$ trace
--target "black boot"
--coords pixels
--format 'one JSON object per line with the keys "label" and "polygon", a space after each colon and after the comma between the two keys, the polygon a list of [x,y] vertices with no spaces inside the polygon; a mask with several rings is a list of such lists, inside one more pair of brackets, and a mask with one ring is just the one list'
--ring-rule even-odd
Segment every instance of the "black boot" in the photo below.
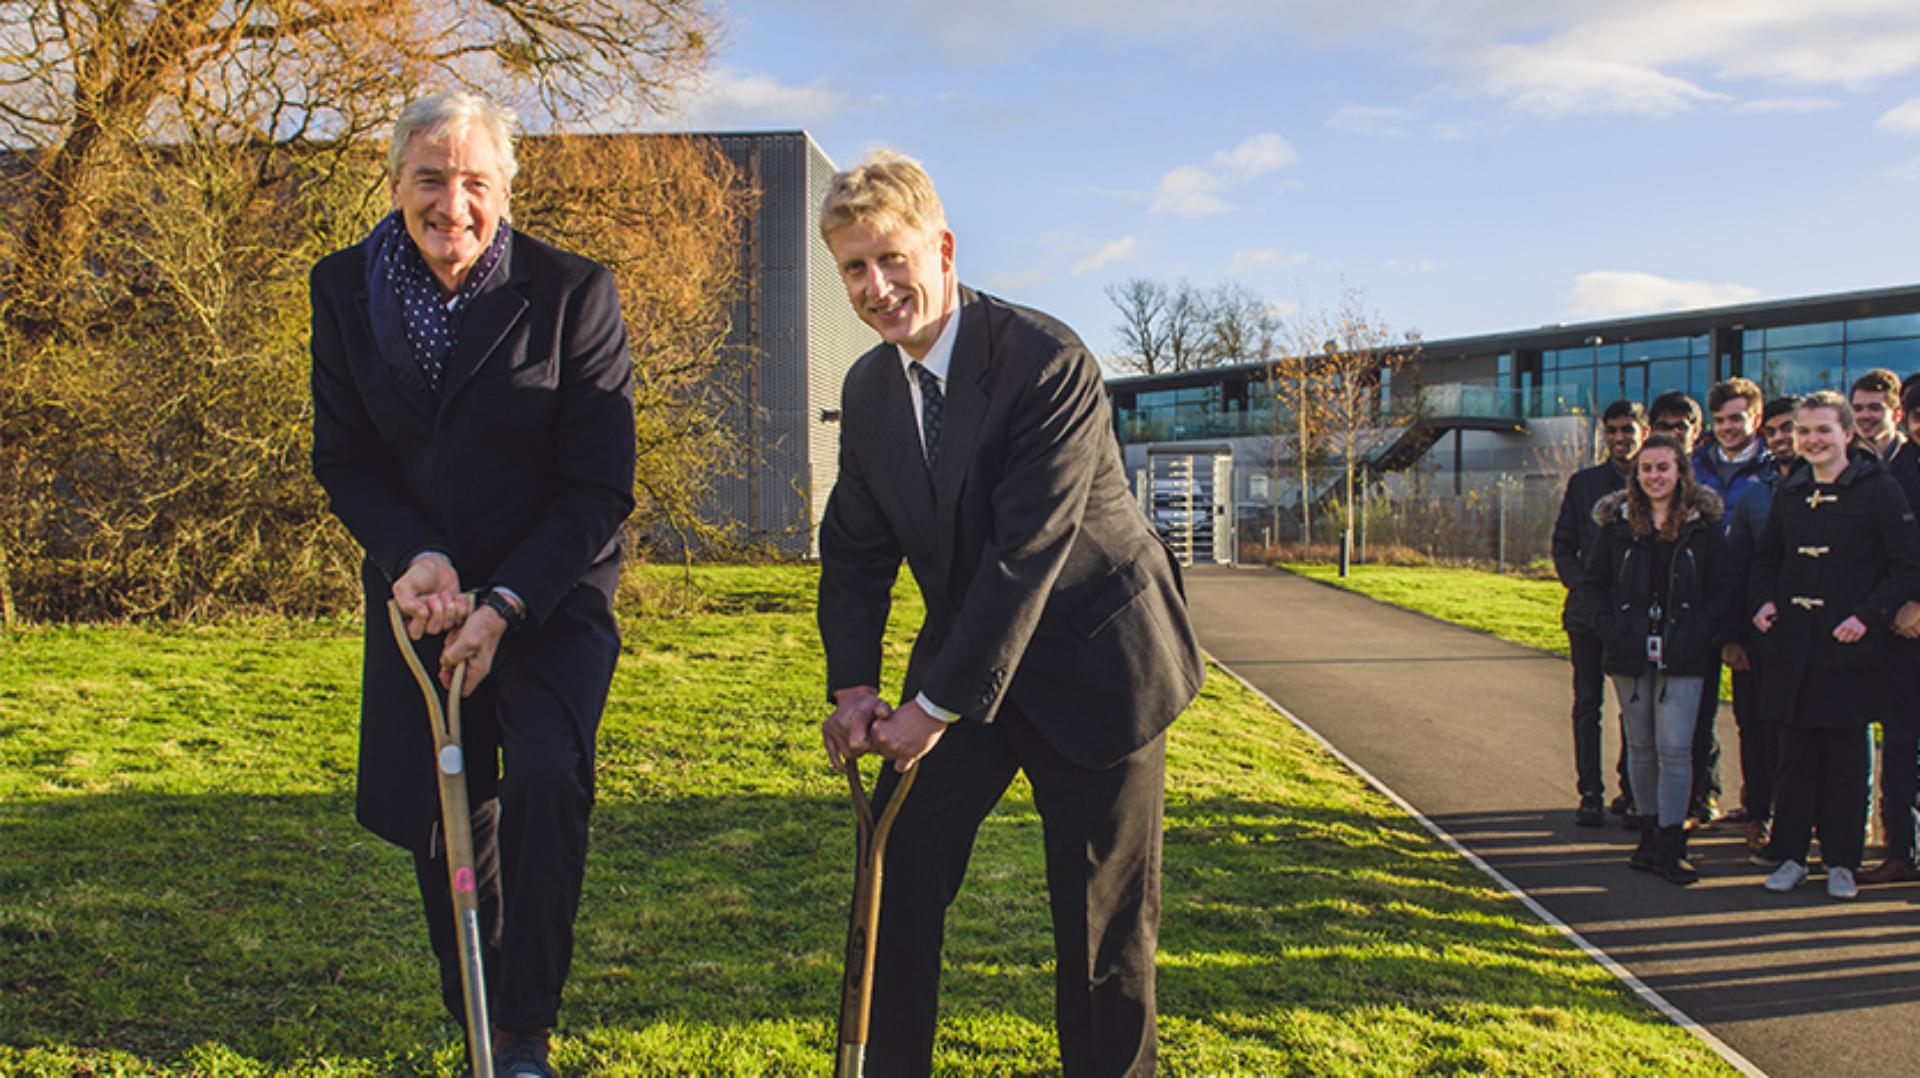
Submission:
{"label": "black boot", "polygon": [[1673,825],[1660,828],[1657,853],[1656,871],[1669,882],[1680,885],[1692,884],[1699,877],[1687,857],[1688,834],[1684,825]]}
{"label": "black boot", "polygon": [[1639,842],[1629,861],[1630,868],[1638,871],[1649,872],[1657,871],[1657,863],[1658,829],[1654,820],[1642,820],[1641,824]]}

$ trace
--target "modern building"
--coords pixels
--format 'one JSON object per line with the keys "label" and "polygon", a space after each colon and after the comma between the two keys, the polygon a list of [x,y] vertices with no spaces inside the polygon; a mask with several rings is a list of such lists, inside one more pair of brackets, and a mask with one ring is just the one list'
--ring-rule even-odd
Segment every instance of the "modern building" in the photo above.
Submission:
{"label": "modern building", "polygon": [[[1422,342],[1412,363],[1382,379],[1377,391],[1381,412],[1399,420],[1367,443],[1360,465],[1374,482],[1419,480],[1460,494],[1496,479],[1551,487],[1568,457],[1584,458],[1593,451],[1593,414],[1615,398],[1648,401],[1665,390],[1683,390],[1702,402],[1715,381],[1740,374],[1757,381],[1768,396],[1831,387],[1845,391],[1854,378],[1872,368],[1889,368],[1903,377],[1920,371],[1920,285],[1915,285],[1574,324],[1555,323],[1528,330]],[[1292,421],[1268,386],[1275,371],[1261,363],[1110,380],[1117,431],[1143,502],[1191,557],[1227,559],[1233,543],[1264,527],[1271,535],[1302,497],[1291,433]],[[1334,480],[1325,468],[1309,479],[1307,497],[1326,498]]]}
{"label": "modern building", "polygon": [[736,391],[738,422],[747,451],[740,475],[720,477],[709,506],[714,519],[736,522],[748,540],[790,556],[815,555],[819,522],[837,471],[840,386],[852,362],[879,340],[853,313],[829,253],[818,237],[819,210],[836,167],[805,131],[705,134],[761,195],[741,245],[741,289],[733,304],[728,345],[745,357]]}

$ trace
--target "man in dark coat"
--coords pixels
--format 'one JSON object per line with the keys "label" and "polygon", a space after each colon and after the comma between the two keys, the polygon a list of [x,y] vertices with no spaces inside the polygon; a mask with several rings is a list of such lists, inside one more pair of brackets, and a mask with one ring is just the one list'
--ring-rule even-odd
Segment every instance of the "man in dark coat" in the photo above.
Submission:
{"label": "man in dark coat", "polygon": [[[1632,459],[1646,434],[1645,411],[1638,401],[1618,400],[1608,405],[1601,418],[1608,459],[1576,472],[1568,481],[1552,533],[1551,548],[1557,576],[1568,591],[1561,620],[1568,637],[1573,680],[1572,720],[1578,804],[1575,816],[1576,825],[1594,827],[1603,825],[1604,781],[1601,774],[1604,685],[1601,643],[1587,619],[1574,609],[1573,593],[1598,528],[1592,515],[1594,507],[1604,496],[1624,489]],[[1630,812],[1624,734],[1618,768],[1622,809]]]}
{"label": "man in dark coat", "polygon": [[[1881,811],[1886,850],[1884,860],[1858,874],[1861,883],[1878,884],[1920,880],[1920,819],[1916,819],[1916,798],[1920,796],[1920,601],[1907,601],[1896,614],[1889,649],[1889,709],[1882,718]],[[1903,391],[1901,413],[1908,427],[1908,437],[1899,440],[1887,464],[1910,506],[1920,505],[1920,439],[1920,380]],[[1857,383],[1852,395],[1857,399],[1864,395]]]}
{"label": "man in dark coat", "polygon": [[[930,1074],[944,915],[961,886],[977,828],[1019,770],[1027,773],[1043,825],[1056,954],[1056,1023],[1065,1075],[1151,1075],[1156,1065],[1155,977],[1166,728],[1198,690],[1204,673],[1174,560],[1130,495],[1096,360],[1068,328],[1045,315],[959,287],[953,239],[931,181],[914,161],[881,151],[833,180],[820,227],[857,313],[884,341],[856,362],[844,382],[839,473],[822,522],[819,619],[834,710],[821,732],[835,767],[870,749],[919,772],[888,842],[868,1048],[869,1072],[890,1077]],[[904,557],[926,603],[897,708],[880,699],[882,640],[892,586]],[[897,787],[898,771],[884,772],[881,798]]]}
{"label": "man in dark coat", "polygon": [[398,600],[421,658],[446,681],[454,664],[467,662],[464,741],[491,1017],[501,1032],[495,1054],[503,1075],[542,1076],[571,956],[593,791],[593,745],[619,646],[611,603],[620,568],[619,527],[631,509],[634,436],[627,340],[612,279],[606,269],[511,230],[504,221],[513,165],[511,114],[475,95],[448,92],[410,104],[397,123],[388,160],[394,210],[363,243],[324,258],[312,271],[313,466],[334,511],[367,552],[362,571],[367,609],[357,816],[368,829],[412,852],[448,1009],[462,1017],[461,985],[437,802],[434,756],[424,703],[390,632],[385,603]]}
{"label": "man in dark coat", "polygon": [[[1734,714],[1739,727],[1746,845],[1751,854],[1760,854],[1767,844],[1772,819],[1775,781],[1780,761],[1779,745],[1781,731],[1764,723],[1759,715],[1763,673],[1753,626],[1740,617],[1735,640],[1727,645],[1723,653],[1732,676]],[[1793,440],[1794,411],[1799,397],[1778,397],[1763,405],[1760,431],[1766,441],[1769,464],[1753,482],[1742,487],[1727,509],[1728,546],[1736,582],[1744,595],[1758,538],[1770,512],[1776,490],[1797,458]]]}

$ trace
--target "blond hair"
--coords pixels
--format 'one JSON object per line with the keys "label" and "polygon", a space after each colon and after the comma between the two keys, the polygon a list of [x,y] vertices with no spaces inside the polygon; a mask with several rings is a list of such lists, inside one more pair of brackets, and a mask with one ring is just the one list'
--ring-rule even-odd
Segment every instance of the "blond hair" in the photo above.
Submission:
{"label": "blond hair", "polygon": [[883,232],[906,227],[929,235],[948,230],[942,204],[929,177],[918,161],[892,151],[877,148],[853,167],[834,176],[821,209],[820,232],[823,240],[842,227],[860,222]]}

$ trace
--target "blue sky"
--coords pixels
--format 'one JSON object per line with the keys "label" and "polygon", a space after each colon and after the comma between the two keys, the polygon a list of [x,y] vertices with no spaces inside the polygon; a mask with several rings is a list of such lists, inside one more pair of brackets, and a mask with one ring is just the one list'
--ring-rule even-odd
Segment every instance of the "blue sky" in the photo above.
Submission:
{"label": "blue sky", "polygon": [[1285,311],[1325,307],[1354,285],[1393,328],[1439,338],[1589,318],[1920,282],[1920,4],[1909,0],[1612,0],[1079,0],[851,5],[805,0],[734,0],[717,62],[671,124],[705,130],[807,129],[839,165],[883,144],[923,160],[947,203],[963,280],[1063,317],[1103,356],[1117,348],[1107,285],[1137,276],[1209,286],[1237,279]]}

